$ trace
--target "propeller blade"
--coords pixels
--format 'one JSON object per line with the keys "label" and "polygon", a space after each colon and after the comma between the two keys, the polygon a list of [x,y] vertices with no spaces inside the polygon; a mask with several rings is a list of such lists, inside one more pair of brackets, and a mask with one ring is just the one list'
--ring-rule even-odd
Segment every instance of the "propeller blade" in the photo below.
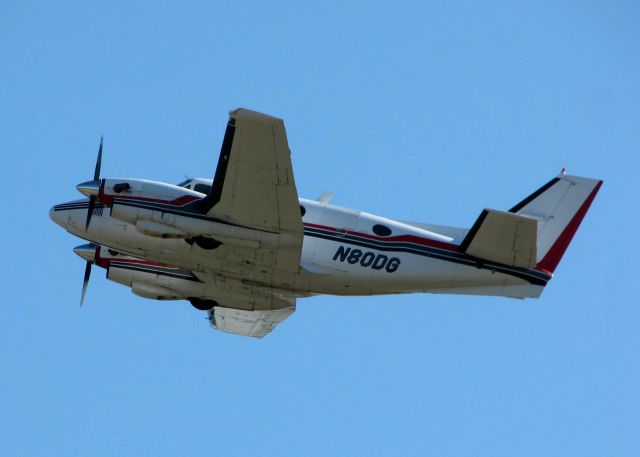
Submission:
{"label": "propeller blade", "polygon": [[89,280],[90,278],[92,262],[87,261],[86,264],[83,283],[81,298],[80,306],[82,306],[85,298]]}
{"label": "propeller blade", "polygon": [[91,196],[89,200],[89,205],[88,205],[86,221],[85,227],[85,231],[88,231],[89,226],[93,212],[95,205],[96,198],[95,196]]}
{"label": "propeller blade", "polygon": [[94,181],[99,179],[101,168],[102,155],[103,145],[103,136],[101,136],[101,137],[98,154],[94,173]]}
{"label": "propeller blade", "polygon": [[90,195],[85,226],[85,231],[87,231],[89,227],[96,201],[96,196],[97,192],[96,189],[99,189],[100,185],[100,180],[99,180],[101,168],[103,145],[103,136],[101,136],[100,144],[94,172],[94,177],[92,182],[83,183],[76,187],[83,193]]}

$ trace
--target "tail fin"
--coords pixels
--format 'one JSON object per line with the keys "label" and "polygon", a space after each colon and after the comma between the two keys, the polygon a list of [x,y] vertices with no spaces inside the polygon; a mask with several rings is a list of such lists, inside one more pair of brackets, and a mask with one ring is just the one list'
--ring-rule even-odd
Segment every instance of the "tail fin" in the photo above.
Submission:
{"label": "tail fin", "polygon": [[553,179],[512,208],[508,212],[523,216],[537,219],[536,262],[536,268],[553,273],[572,239],[601,186],[603,181],[594,179],[562,175]]}
{"label": "tail fin", "polygon": [[550,274],[554,272],[564,253],[602,184],[600,180],[563,175],[553,179],[507,212],[489,209],[483,211],[460,245],[458,250],[474,257],[520,268],[537,268]]}

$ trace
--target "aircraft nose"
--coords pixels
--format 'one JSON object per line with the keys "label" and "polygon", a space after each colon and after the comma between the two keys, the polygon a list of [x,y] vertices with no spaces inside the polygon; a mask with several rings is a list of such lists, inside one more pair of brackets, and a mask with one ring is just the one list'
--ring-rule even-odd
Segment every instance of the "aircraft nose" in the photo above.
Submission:
{"label": "aircraft nose", "polygon": [[49,216],[52,221],[58,225],[64,227],[65,217],[64,212],[56,208],[60,205],[56,205],[52,207],[51,208],[49,212]]}

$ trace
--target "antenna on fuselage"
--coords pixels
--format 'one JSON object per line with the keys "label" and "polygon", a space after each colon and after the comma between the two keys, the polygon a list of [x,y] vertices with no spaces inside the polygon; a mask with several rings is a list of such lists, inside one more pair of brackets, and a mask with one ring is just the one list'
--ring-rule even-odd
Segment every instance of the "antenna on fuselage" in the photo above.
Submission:
{"label": "antenna on fuselage", "polygon": [[335,194],[331,192],[326,191],[319,194],[321,195],[317,197],[316,201],[322,204],[328,204],[335,196]]}

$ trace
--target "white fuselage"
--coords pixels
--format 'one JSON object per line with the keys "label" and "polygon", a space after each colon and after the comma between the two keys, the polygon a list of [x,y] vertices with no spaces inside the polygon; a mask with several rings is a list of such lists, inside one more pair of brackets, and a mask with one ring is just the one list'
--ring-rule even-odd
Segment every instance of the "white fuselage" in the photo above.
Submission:
{"label": "white fuselage", "polygon": [[[350,209],[300,198],[304,234],[299,273],[269,270],[252,265],[252,256],[268,256],[273,254],[270,246],[272,234],[239,228],[183,210],[183,203],[202,198],[203,194],[177,186],[141,180],[126,180],[160,190],[162,198],[115,198],[110,205],[97,204],[89,229],[85,230],[87,199],[55,206],[51,211],[51,219],[76,236],[127,254],[156,263],[175,266],[207,277],[209,284],[226,281],[257,285],[287,292],[298,297],[315,294],[364,295],[420,292],[497,295],[538,297],[549,277],[535,270],[493,265],[459,252],[458,248],[468,230],[424,224],[409,224]],[[185,239],[191,231],[209,234],[223,243],[213,249]],[[184,287],[176,279],[170,289]]]}
{"label": "white fuselage", "polygon": [[502,296],[514,298],[538,298],[547,284],[598,191],[603,181],[560,173],[509,210],[483,208],[471,229],[403,222],[329,204],[332,194],[324,193],[316,201],[299,198],[283,119],[239,107],[229,114],[213,180],[196,178],[174,185],[142,179],[105,179],[100,177],[103,144],[100,140],[93,178],[75,186],[87,199],[56,205],[50,210],[50,218],[69,232],[92,243],[74,247],[74,252],[86,261],[81,299],[83,303],[93,264],[107,270],[107,278],[131,289],[136,295],[155,300],[187,300],[198,310],[206,311],[212,327],[229,333],[262,338],[295,311],[297,298],[318,294],[351,295],[399,294],[419,292]]}

